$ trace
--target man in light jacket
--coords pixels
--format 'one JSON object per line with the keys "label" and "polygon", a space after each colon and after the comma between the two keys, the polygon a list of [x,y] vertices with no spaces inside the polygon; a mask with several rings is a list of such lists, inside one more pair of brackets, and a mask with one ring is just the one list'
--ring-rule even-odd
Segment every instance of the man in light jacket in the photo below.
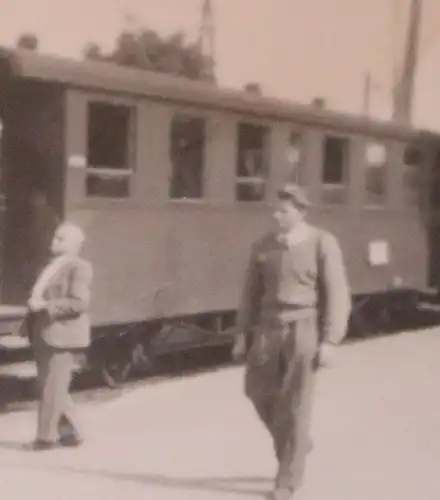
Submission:
{"label": "man in light jacket", "polygon": [[253,246],[245,282],[242,304],[239,312],[238,333],[234,351],[236,357],[246,354],[246,367],[245,390],[261,420],[271,435],[278,461],[278,469],[273,500],[290,500],[302,483],[307,455],[311,448],[310,430],[314,375],[317,365],[328,362],[337,346],[344,338],[351,307],[351,299],[341,250],[338,241],[331,233],[307,224],[304,219],[309,203],[303,191],[297,185],[287,185],[278,191],[278,202],[274,214],[278,229],[259,239]]}
{"label": "man in light jacket", "polygon": [[83,230],[71,223],[63,223],[56,231],[51,244],[52,259],[40,274],[33,288],[28,304],[28,314],[25,324],[32,345],[37,366],[37,373],[40,396],[37,435],[31,446],[32,450],[47,450],[61,445],[68,446],[78,446],[83,441],[75,420],[73,401],[68,393],[75,368],[90,343],[90,321],[89,317],[90,287],[93,273],[91,264],[78,256],[84,240]]}

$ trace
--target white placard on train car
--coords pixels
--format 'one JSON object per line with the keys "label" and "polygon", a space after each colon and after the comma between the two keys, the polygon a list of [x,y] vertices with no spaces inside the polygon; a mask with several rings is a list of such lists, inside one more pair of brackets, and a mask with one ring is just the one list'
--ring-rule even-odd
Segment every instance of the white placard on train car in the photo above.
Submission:
{"label": "white placard on train car", "polygon": [[371,241],[368,245],[368,261],[371,266],[381,266],[389,264],[390,260],[390,256],[389,245],[387,241],[381,240],[377,240],[375,241]]}
{"label": "white placard on train car", "polygon": [[86,168],[87,164],[86,156],[82,155],[71,155],[70,157],[69,155],[68,163],[69,167],[76,168]]}
{"label": "white placard on train car", "polygon": [[372,166],[379,166],[383,165],[386,161],[386,148],[384,144],[378,143],[369,143],[366,148],[366,159],[368,164]]}

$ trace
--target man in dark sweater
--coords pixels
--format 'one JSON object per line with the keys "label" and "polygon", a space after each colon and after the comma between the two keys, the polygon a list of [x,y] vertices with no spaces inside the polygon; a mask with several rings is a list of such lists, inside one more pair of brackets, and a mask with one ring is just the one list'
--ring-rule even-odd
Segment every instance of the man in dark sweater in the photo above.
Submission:
{"label": "man in dark sweater", "polygon": [[313,388],[316,368],[329,362],[336,346],[345,338],[351,306],[350,294],[341,249],[335,237],[328,232],[309,225],[304,220],[309,203],[303,191],[297,185],[288,185],[278,191],[278,201],[274,216],[279,229],[255,242],[252,249],[238,321],[239,332],[234,349],[235,357],[246,354],[245,392],[252,402],[260,418],[272,436],[279,465],[272,499],[277,500],[289,500],[302,483],[307,455],[311,448],[310,429]]}

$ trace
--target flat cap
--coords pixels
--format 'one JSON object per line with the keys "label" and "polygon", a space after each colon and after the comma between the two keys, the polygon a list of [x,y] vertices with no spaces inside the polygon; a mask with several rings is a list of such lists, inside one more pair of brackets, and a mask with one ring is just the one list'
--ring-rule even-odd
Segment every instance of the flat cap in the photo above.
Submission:
{"label": "flat cap", "polygon": [[277,195],[280,200],[288,200],[300,208],[307,208],[311,206],[311,204],[302,188],[301,188],[296,184],[291,183],[287,183],[278,189]]}

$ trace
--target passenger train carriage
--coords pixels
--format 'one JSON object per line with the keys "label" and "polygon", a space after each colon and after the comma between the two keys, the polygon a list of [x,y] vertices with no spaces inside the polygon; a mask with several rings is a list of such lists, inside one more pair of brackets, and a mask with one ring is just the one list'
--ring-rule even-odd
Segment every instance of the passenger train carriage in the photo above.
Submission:
{"label": "passenger train carriage", "polygon": [[[248,92],[222,90],[208,84],[102,63],[73,61],[29,52],[3,49],[0,54],[1,181],[2,201],[1,295],[5,332],[25,302],[37,269],[36,255],[48,244],[49,217],[39,215],[38,195],[42,193],[48,198],[47,213],[76,222],[85,229],[87,237],[84,253],[94,266],[92,318],[99,349],[94,349],[93,362],[113,377],[124,377],[139,353],[148,359],[159,349],[225,342],[233,326],[251,243],[271,226],[270,206],[279,185],[289,179],[305,187],[313,204],[311,221],[333,232],[341,241],[356,302],[357,323],[391,310],[385,297],[409,297],[408,293],[426,288],[428,282],[429,252],[427,224],[429,175],[439,144],[434,134],[265,97]],[[103,337],[112,342],[113,350],[104,346]],[[371,306],[379,296],[379,305],[373,314]]]}

